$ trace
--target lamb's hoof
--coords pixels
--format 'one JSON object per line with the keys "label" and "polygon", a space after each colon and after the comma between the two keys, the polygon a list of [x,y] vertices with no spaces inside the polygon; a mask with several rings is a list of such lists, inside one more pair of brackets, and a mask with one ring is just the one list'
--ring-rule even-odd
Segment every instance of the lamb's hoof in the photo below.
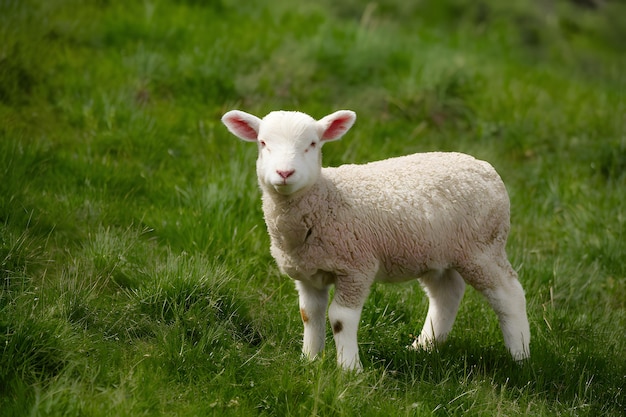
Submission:
{"label": "lamb's hoof", "polygon": [[514,361],[519,365],[522,365],[528,362],[530,358],[530,354],[527,350],[523,350],[521,351],[517,351],[513,352],[513,351],[510,352]]}
{"label": "lamb's hoof", "polygon": [[436,346],[436,342],[431,339],[424,338],[420,337],[416,337],[411,345],[406,346],[407,349],[415,351],[423,351],[430,352],[434,350]]}

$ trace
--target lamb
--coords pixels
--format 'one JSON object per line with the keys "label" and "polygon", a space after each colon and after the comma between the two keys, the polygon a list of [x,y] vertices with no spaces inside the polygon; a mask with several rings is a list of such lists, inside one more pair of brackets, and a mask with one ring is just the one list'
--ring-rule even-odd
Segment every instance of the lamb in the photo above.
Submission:
{"label": "lamb", "polygon": [[[294,279],[299,295],[299,307],[304,326],[303,355],[314,359],[324,348],[326,311],[327,307],[337,352],[337,364],[347,370],[362,370],[357,341],[357,332],[363,305],[374,282],[399,282],[418,278],[430,301],[422,332],[413,344],[413,348],[428,348],[445,340],[452,327],[467,283],[484,295],[497,315],[506,346],[514,359],[520,361],[529,357],[530,330],[527,318],[524,291],[506,255],[505,247],[510,225],[510,202],[502,180],[490,164],[461,153],[421,153],[358,165],[344,165],[334,168],[321,168],[321,145],[340,138],[354,125],[356,113],[346,110],[337,111],[317,121],[303,112],[273,111],[262,119],[242,111],[231,110],[221,118],[229,131],[244,141],[257,142],[259,152],[256,166],[265,220],[271,241],[271,252],[281,272]],[[335,295],[328,308],[329,287],[335,285]]]}

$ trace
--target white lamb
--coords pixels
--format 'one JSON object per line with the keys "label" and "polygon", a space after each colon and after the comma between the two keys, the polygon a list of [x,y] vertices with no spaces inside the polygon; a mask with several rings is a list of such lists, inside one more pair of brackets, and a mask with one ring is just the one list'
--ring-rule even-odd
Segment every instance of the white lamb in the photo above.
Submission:
{"label": "white lamb", "polygon": [[497,314],[506,345],[515,360],[529,358],[530,331],[526,313],[524,292],[506,256],[505,246],[509,229],[509,199],[503,182],[490,164],[459,153],[422,153],[359,165],[344,165],[334,168],[321,168],[321,148],[324,143],[339,139],[351,128],[356,119],[355,112],[345,110],[336,112],[317,121],[304,113],[279,111],[272,112],[262,119],[242,111],[232,110],[223,115],[222,121],[233,134],[244,140],[258,143],[257,173],[262,195],[264,216],[271,239],[271,252],[281,271],[296,280],[301,315],[304,325],[303,354],[312,359],[325,347],[325,318],[330,285],[335,284],[335,295],[328,311],[337,350],[338,364],[346,369],[361,369],[357,341],[357,331],[363,305],[373,282],[399,282],[419,278],[429,298],[429,307],[423,330],[412,346],[426,348],[444,340],[451,330],[467,282],[484,295]]}

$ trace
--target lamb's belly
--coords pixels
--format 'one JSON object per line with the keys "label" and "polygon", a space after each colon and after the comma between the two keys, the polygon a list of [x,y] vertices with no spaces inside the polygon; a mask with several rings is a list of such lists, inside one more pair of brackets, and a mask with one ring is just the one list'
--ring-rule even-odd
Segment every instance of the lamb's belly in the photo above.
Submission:
{"label": "lamb's belly", "polygon": [[417,263],[408,265],[403,262],[396,262],[398,260],[388,259],[385,261],[381,262],[380,268],[376,276],[376,281],[384,283],[398,283],[417,279],[434,271],[446,269],[446,265],[442,265],[438,262],[422,263]]}
{"label": "lamb's belly", "polygon": [[280,270],[294,280],[305,282],[314,287],[320,289],[326,288],[330,285],[335,283],[336,279],[336,274],[332,271],[324,269],[314,268],[310,269],[301,267],[302,263],[300,262],[293,262],[293,259],[286,257],[277,259]]}
{"label": "lamb's belly", "polygon": [[398,272],[391,274],[383,269],[381,268],[377,274],[375,278],[376,282],[387,283],[399,283],[417,279],[426,274],[431,270],[406,271]]}

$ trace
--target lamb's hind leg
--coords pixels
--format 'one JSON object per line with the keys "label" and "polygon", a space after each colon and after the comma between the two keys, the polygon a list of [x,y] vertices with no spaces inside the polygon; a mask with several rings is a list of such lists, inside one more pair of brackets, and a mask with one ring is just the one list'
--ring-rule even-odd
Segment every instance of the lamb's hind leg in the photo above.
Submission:
{"label": "lamb's hind leg", "polygon": [[447,336],[451,330],[457,314],[459,306],[465,290],[465,283],[459,273],[454,268],[442,271],[434,271],[423,277],[420,281],[429,299],[429,306],[427,316],[422,330],[419,336],[414,342],[412,348],[430,348],[433,344],[444,342]]}
{"label": "lamb's hind leg", "polygon": [[499,250],[496,256],[489,256],[485,255],[476,260],[473,264],[462,273],[469,283],[484,295],[496,313],[498,317],[505,344],[515,360],[523,360],[530,356],[529,344],[530,340],[530,331],[526,311],[526,304],[524,291],[518,279],[517,274],[510,264],[503,249]]}

